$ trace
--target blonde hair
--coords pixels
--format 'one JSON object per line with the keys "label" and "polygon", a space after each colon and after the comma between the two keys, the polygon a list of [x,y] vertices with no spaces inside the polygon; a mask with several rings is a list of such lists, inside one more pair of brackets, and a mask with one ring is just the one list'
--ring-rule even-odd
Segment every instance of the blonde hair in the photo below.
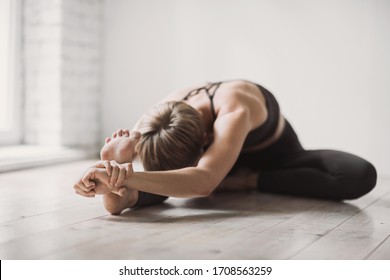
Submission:
{"label": "blonde hair", "polygon": [[141,138],[137,148],[137,152],[142,162],[144,169],[150,171],[157,171],[170,170],[193,166],[200,157],[202,149],[204,130],[200,113],[189,105],[181,101],[172,101],[160,104],[154,107],[148,112],[144,116],[141,120],[138,129],[141,134]]}

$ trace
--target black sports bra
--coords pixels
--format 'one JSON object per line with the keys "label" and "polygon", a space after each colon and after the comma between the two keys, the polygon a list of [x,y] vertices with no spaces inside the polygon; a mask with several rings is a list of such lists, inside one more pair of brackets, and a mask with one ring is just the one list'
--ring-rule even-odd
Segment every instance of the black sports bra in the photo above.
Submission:
{"label": "black sports bra", "polygon": [[[203,87],[198,88],[190,91],[183,99],[183,100],[187,100],[191,97],[196,95],[203,90],[206,93],[210,100],[211,112],[214,119],[215,120],[217,116],[216,115],[215,109],[213,101],[214,96],[217,90],[222,83],[223,82],[218,82],[216,83],[210,83],[207,85]],[[210,91],[213,87],[214,89],[212,93],[210,93]]]}
{"label": "black sports bra", "polygon": [[[280,114],[280,109],[278,103],[273,94],[263,87],[255,83],[249,82],[257,86],[262,93],[266,101],[266,106],[268,115],[266,121],[260,126],[249,132],[244,143],[243,147],[247,147],[255,145],[260,143],[272,136],[275,132],[278,126]],[[214,120],[215,120],[217,116],[215,110],[213,99],[215,95],[218,88],[224,82],[219,82],[215,83],[210,83],[203,87],[198,88],[190,91],[182,100],[188,100],[192,96],[196,95],[203,91],[206,93],[210,100],[210,104],[211,110]]]}

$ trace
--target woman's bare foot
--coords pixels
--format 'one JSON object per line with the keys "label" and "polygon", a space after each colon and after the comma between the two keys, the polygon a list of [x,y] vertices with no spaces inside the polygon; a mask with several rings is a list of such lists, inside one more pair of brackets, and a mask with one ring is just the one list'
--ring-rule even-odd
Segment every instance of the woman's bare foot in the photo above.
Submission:
{"label": "woman's bare foot", "polygon": [[139,140],[141,135],[138,131],[134,131],[130,133],[129,130],[124,130],[120,129],[114,133],[113,133],[112,137],[106,137],[105,144],[101,150],[100,156],[102,160],[114,160],[119,163],[132,162],[133,156],[135,152],[135,147]]}
{"label": "woman's bare foot", "polygon": [[138,191],[134,190],[127,190],[126,194],[122,197],[112,193],[105,194],[103,197],[103,201],[105,209],[109,212],[114,215],[118,215],[125,209],[133,207],[136,203],[138,199]]}
{"label": "woman's bare foot", "polygon": [[[137,131],[135,131],[130,133],[129,130],[125,130],[119,129],[110,137],[106,138],[105,143],[101,151],[101,160],[114,160],[119,163],[125,163],[132,162],[135,151],[135,147],[139,140],[142,135]],[[134,206],[138,199],[138,191],[130,189],[127,189],[126,193],[123,197],[110,192],[104,194],[103,199],[106,210],[113,214],[120,214],[123,210]]]}

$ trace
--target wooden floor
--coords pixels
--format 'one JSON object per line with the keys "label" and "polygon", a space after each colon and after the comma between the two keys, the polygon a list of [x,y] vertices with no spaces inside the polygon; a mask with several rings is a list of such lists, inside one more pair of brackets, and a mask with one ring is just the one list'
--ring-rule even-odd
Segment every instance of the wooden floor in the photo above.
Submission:
{"label": "wooden floor", "polygon": [[93,161],[81,161],[54,166],[0,174],[0,259],[7,259],[390,259],[390,179],[379,179],[376,190],[360,199],[344,203],[296,198],[259,193],[242,193],[218,194],[208,198],[196,199],[170,199],[162,205],[124,212],[121,216],[113,216],[106,213],[102,206],[101,198],[89,199],[75,195],[72,186],[75,180]]}

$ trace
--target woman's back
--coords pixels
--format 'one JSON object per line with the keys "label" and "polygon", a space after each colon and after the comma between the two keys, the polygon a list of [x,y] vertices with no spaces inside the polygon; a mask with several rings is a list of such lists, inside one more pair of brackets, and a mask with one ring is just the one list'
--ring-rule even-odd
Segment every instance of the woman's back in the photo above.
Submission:
{"label": "woman's back", "polygon": [[[267,109],[267,101],[263,91],[266,90],[258,85],[248,81],[236,80],[216,83],[207,83],[187,88],[174,92],[167,97],[163,102],[173,100],[182,100],[197,110],[201,113],[205,130],[211,135],[213,131],[213,125],[216,119],[228,113],[243,110],[247,112],[251,126],[251,130],[261,127],[267,119],[269,113]],[[275,132],[278,121],[274,119],[272,132]],[[271,131],[267,133],[266,138],[272,136]],[[277,106],[277,118],[279,120],[279,109]],[[252,141],[252,144],[257,144]]]}

